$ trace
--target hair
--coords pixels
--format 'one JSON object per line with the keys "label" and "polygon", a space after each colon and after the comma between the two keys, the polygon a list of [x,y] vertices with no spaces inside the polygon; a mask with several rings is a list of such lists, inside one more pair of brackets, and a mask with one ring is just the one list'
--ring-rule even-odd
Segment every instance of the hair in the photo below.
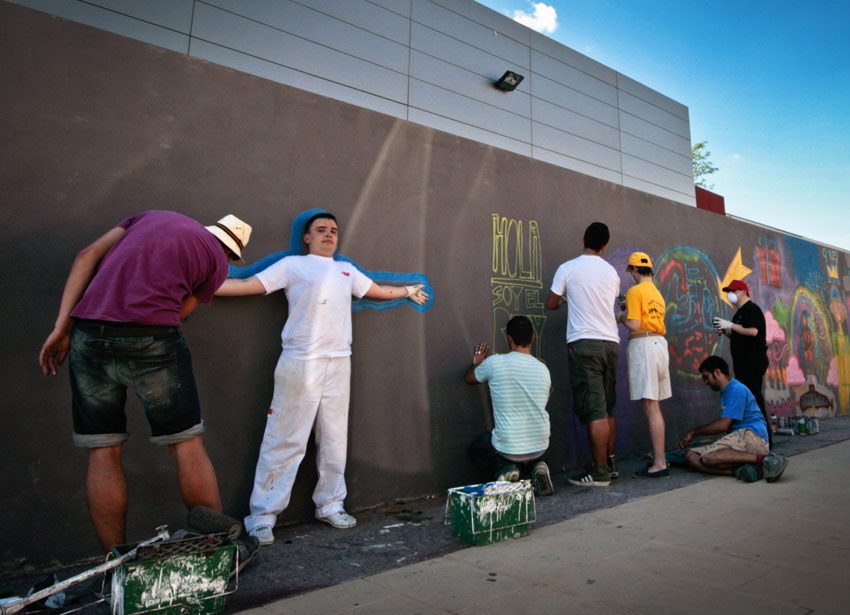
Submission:
{"label": "hair", "polygon": [[705,358],[699,367],[700,373],[706,372],[711,373],[719,369],[725,376],[729,377],[729,364],[722,358],[716,355],[712,355]]}
{"label": "hair", "polygon": [[586,228],[583,239],[585,248],[598,251],[608,244],[610,237],[610,233],[607,225],[601,222],[593,222]]}
{"label": "hair", "polygon": [[303,230],[302,236],[308,234],[310,230],[311,226],[313,222],[319,219],[328,219],[337,222],[337,221],[334,215],[328,212],[321,212],[314,215],[308,219],[304,225]]}
{"label": "hair", "polygon": [[648,267],[640,266],[636,267],[632,266],[636,270],[639,275],[646,276],[652,276],[653,272],[652,268]]}
{"label": "hair", "polygon": [[533,339],[534,329],[531,320],[524,316],[515,316],[506,324],[506,333],[513,341],[517,346],[524,347],[530,346]]}

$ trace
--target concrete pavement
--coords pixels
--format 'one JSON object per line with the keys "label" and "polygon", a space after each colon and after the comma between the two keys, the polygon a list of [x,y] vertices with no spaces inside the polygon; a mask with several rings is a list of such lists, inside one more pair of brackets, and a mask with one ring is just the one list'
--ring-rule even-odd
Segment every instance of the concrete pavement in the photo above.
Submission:
{"label": "concrete pavement", "polygon": [[779,482],[746,484],[730,478],[713,478],[531,530],[529,537],[488,546],[458,550],[443,556],[253,608],[250,613],[385,613],[397,615],[420,613],[594,613],[704,613],[737,612],[785,614],[846,614],[850,606],[850,440],[794,456]]}

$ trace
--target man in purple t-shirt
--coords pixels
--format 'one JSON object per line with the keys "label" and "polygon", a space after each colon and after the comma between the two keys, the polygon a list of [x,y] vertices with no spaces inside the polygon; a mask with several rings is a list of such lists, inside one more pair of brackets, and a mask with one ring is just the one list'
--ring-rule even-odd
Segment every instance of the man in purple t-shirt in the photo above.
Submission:
{"label": "man in purple t-shirt", "polygon": [[203,424],[190,355],[179,326],[201,303],[208,303],[227,276],[229,260],[239,260],[252,228],[231,214],[207,228],[178,212],[148,211],[127,218],[77,254],[65,286],[55,327],[40,350],[39,362],[45,375],[53,375],[69,353],[75,445],[90,449],[85,491],[94,526],[105,551],[125,542],[127,490],[121,459],[123,444],[127,437],[124,407],[129,387],[142,402],[151,430],[151,442],[168,446],[174,457],[182,499],[189,509],[200,504],[221,512],[221,502],[215,472],[202,441]]}

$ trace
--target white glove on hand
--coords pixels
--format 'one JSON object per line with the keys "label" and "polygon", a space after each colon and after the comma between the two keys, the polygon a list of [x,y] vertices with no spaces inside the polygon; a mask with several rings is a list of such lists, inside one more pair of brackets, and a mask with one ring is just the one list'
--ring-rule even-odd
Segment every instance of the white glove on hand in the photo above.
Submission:
{"label": "white glove on hand", "polygon": [[717,317],[713,321],[714,327],[716,331],[728,334],[730,333],[732,325],[731,321]]}
{"label": "white glove on hand", "polygon": [[423,284],[416,284],[414,285],[405,286],[406,292],[407,290],[407,295],[411,300],[419,305],[424,305],[428,301],[429,297],[423,290]]}

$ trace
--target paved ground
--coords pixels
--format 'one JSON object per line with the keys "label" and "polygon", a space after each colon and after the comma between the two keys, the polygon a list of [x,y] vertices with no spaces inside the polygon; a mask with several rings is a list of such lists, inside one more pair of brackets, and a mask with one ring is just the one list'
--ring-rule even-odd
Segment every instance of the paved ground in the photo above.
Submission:
{"label": "paved ground", "polygon": [[[594,613],[697,613],[847,614],[850,603],[850,489],[850,440],[794,456],[779,482],[746,484],[726,477],[705,480],[535,528],[528,537],[483,547],[464,548],[439,557],[253,608],[252,613],[384,613],[397,615],[408,613]],[[346,558],[352,566],[360,562],[359,552],[394,548],[402,565],[405,549],[382,545],[396,545],[392,531],[379,543],[350,544]],[[578,499],[585,492],[560,490],[563,498]],[[625,479],[604,497],[610,497],[634,479]],[[294,560],[277,572],[285,576]],[[541,497],[540,509],[548,509]],[[282,531],[284,541],[291,531]],[[332,549],[328,559],[337,559]]]}
{"label": "paved ground", "polygon": [[[850,443],[832,446],[850,440],[850,416],[821,421],[821,433],[815,436],[776,437],[776,450],[792,458],[786,475],[778,484],[744,484],[732,479],[712,479],[678,468],[668,480],[637,480],[630,475],[645,463],[639,458],[620,462],[622,477],[609,488],[583,489],[567,485],[565,475],[553,475],[557,494],[537,500],[537,522],[529,537],[489,547],[466,548],[444,524],[445,497],[396,504],[356,514],[358,527],[341,531],[317,522],[277,528],[275,545],[263,547],[241,577],[239,590],[228,598],[226,613],[235,613],[265,605],[265,609],[313,613],[336,612],[360,608],[360,612],[423,613],[475,609],[489,599],[488,612],[504,603],[507,613],[523,608],[525,595],[539,597],[543,602],[529,602],[528,612],[582,610],[582,603],[605,612],[628,612],[612,597],[615,588],[633,611],[664,612],[657,604],[648,606],[637,599],[642,594],[666,596],[662,601],[671,612],[696,611],[712,602],[689,585],[712,571],[710,555],[718,556],[736,544],[741,528],[712,525],[708,509],[715,510],[715,495],[729,493],[719,520],[735,518],[734,511],[744,510],[748,520],[755,509],[777,536],[745,531],[751,542],[732,559],[770,563],[769,583],[776,583],[778,595],[808,584],[830,594],[828,566],[846,575],[850,569],[850,519],[847,496]],[[835,521],[833,543],[825,543],[824,559],[812,563],[795,552],[792,563],[770,559],[782,545],[807,546],[806,537],[825,530],[824,520],[809,517],[838,509],[844,515],[843,527]],[[15,587],[19,596],[32,583],[35,574],[0,580],[0,585]],[[692,563],[675,559],[676,553],[692,556],[694,551],[704,553]],[[79,566],[55,571],[60,579],[80,571]],[[811,454],[828,456],[817,473]],[[680,584],[669,581],[677,570],[686,578]],[[483,573],[484,585],[463,575]],[[842,450],[843,458],[833,463],[829,457]],[[796,574],[803,562],[811,574]],[[684,535],[693,530],[695,542],[688,542]],[[726,603],[714,601],[714,612]],[[438,596],[427,593],[438,585]],[[623,593],[631,586],[633,597]]]}

